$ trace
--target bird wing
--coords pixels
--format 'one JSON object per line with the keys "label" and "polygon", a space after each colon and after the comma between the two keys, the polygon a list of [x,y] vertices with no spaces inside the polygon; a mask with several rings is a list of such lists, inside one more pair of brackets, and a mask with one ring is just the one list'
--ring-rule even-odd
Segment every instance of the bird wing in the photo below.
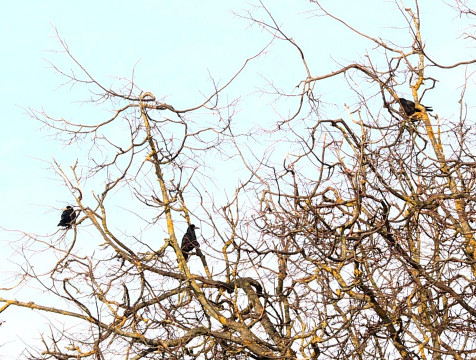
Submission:
{"label": "bird wing", "polygon": [[182,251],[188,251],[193,249],[194,247],[194,246],[191,240],[188,231],[183,237],[181,247]]}

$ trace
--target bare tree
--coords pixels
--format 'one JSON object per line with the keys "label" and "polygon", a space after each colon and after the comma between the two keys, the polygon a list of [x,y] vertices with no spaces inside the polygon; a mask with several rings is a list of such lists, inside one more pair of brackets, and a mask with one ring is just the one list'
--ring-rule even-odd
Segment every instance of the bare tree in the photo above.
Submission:
{"label": "bare tree", "polygon": [[[459,119],[453,123],[430,116],[420,101],[437,86],[437,79],[427,75],[428,66],[446,72],[476,62],[470,58],[454,64],[442,64],[425,51],[418,1],[411,8],[395,3],[411,34],[405,47],[361,32],[327,10],[317,1],[311,1],[319,14],[336,20],[347,30],[373,43],[375,53],[324,74],[313,74],[302,47],[285,32],[264,5],[243,16],[271,33],[274,41],[291,43],[307,75],[290,94],[276,89],[276,96],[298,98],[297,109],[281,119],[271,129],[245,130],[233,123],[235,103],[221,104],[218,97],[252,59],[248,59],[233,78],[196,106],[181,110],[128,81],[117,91],[100,84],[61,43],[81,73],[58,70],[72,82],[86,85],[94,94],[93,103],[110,104],[113,116],[101,122],[74,122],[35,111],[30,113],[66,142],[89,145],[88,157],[67,168],[55,162],[55,169],[76,200],[77,222],[70,231],[58,239],[25,234],[23,238],[32,250],[55,256],[55,264],[42,274],[37,273],[28,255],[22,279],[35,279],[60,300],[60,306],[2,298],[0,313],[15,306],[57,314],[79,322],[75,328],[53,328],[43,339],[42,359],[193,359],[470,359],[476,357],[476,241],[474,234],[476,175],[473,145],[476,138],[468,113],[466,87],[461,91]],[[325,80],[343,81],[359,102],[342,118],[323,117],[318,84]],[[239,159],[244,170],[238,175],[239,183],[226,199],[211,191],[211,184],[217,180],[211,160]],[[181,250],[181,238],[189,224],[199,225],[199,246],[186,261]],[[409,89],[417,111],[410,115],[402,109],[399,91]],[[466,2],[457,0],[454,7],[465,17],[476,14]],[[271,150],[259,141],[265,134],[287,151]],[[91,252],[82,244],[89,237],[96,239]]]}

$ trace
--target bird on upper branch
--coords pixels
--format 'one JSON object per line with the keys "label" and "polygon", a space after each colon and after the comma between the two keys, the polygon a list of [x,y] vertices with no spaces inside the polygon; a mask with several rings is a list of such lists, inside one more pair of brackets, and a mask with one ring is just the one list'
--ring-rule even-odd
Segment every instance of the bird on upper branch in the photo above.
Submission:
{"label": "bird on upper branch", "polygon": [[186,262],[187,261],[191,251],[194,249],[201,247],[197,240],[195,232],[195,229],[199,229],[194,224],[190,224],[185,234],[182,239],[181,249],[184,257]]}
{"label": "bird on upper branch", "polygon": [[76,219],[77,215],[73,208],[70,206],[66,206],[64,210],[61,215],[61,219],[57,226],[62,226],[67,228],[65,229],[67,229],[71,228],[73,224],[75,224]]}
{"label": "bird on upper branch", "polygon": [[[421,110],[415,107],[415,103],[412,101],[403,98],[399,98],[399,102],[401,106],[405,112],[407,116],[411,116],[412,115],[416,112],[421,112]],[[433,111],[432,107],[428,107],[421,104],[420,105],[424,107],[427,112],[429,112]]]}

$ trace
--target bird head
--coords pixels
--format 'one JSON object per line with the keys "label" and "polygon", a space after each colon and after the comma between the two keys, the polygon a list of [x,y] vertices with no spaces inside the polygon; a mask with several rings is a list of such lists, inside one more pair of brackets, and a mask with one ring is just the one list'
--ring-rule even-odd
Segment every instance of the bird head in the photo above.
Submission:
{"label": "bird head", "polygon": [[197,225],[192,224],[189,226],[191,230],[199,229],[199,227],[195,226]]}

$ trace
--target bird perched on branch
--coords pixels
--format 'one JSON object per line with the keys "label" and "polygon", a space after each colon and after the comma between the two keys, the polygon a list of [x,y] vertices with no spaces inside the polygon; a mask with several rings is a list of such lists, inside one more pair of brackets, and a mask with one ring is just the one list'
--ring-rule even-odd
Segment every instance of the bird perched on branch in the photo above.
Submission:
{"label": "bird perched on branch", "polygon": [[[411,116],[412,115],[416,112],[421,112],[421,110],[415,107],[415,103],[414,102],[403,98],[399,98],[399,102],[401,105],[407,116]],[[424,107],[426,111],[430,112],[433,111],[432,107],[428,107],[421,104],[420,105]]]}
{"label": "bird perched on branch", "polygon": [[66,206],[64,210],[61,215],[61,219],[57,226],[62,226],[68,228],[66,229],[71,228],[74,223],[75,225],[75,222],[77,215],[73,208],[70,206]]}
{"label": "bird perched on branch", "polygon": [[194,249],[201,247],[197,240],[195,232],[195,229],[199,229],[194,224],[190,224],[192,225],[189,225],[187,230],[185,234],[182,239],[181,249],[184,257],[186,262],[187,261],[191,251]]}

